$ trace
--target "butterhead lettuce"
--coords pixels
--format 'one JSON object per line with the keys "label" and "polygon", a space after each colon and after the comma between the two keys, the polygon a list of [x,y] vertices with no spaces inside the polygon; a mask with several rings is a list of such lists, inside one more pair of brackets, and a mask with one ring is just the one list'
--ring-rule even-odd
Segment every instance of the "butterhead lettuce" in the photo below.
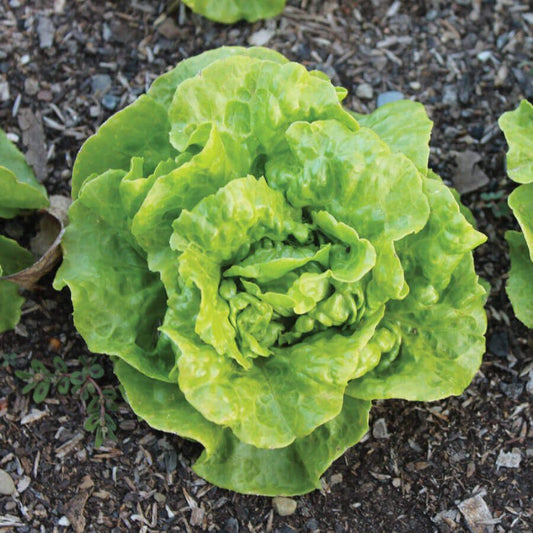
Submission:
{"label": "butterhead lettuce", "polygon": [[511,231],[506,232],[506,239],[509,245],[511,264],[511,269],[507,286],[507,291],[517,317],[529,328],[533,328],[533,105],[524,99],[517,109],[503,114],[499,120],[499,124],[505,135],[509,148],[507,155],[507,171],[510,178],[520,184],[510,195],[508,202],[523,232]]}
{"label": "butterhead lettuce", "polygon": [[183,0],[184,4],[191,8],[195,12],[214,21],[224,23],[233,23],[243,19],[249,22],[254,22],[260,19],[270,18],[275,16],[282,12],[285,6],[286,0]]}
{"label": "butterhead lettuce", "polygon": [[181,62],[176,68],[155,81],[148,93],[107,121],[82,147],[74,167],[72,182],[74,200],[64,241],[64,261],[54,282],[58,288],[68,285],[72,293],[75,323],[91,350],[113,355],[115,371],[135,412],[152,426],[200,442],[205,449],[193,469],[214,484],[240,492],[269,495],[305,493],[320,486],[319,478],[328,466],[367,432],[370,401],[381,397],[432,400],[463,392],[479,366],[484,349],[484,293],[473,268],[472,250],[486,239],[468,223],[452,193],[428,167],[430,123],[421,105],[406,100],[384,106],[368,116],[351,115],[340,104],[347,92],[332,85],[328,78],[263,48],[221,48]]}

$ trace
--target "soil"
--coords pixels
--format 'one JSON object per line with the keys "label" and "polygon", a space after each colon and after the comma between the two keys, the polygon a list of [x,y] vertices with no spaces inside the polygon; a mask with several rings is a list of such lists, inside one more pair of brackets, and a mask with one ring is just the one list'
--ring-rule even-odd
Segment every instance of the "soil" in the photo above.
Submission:
{"label": "soil", "polygon": [[[533,14],[529,4],[515,0],[398,1],[372,0],[290,0],[284,14],[270,21],[224,26],[200,18],[175,2],[169,12],[165,1],[0,0],[0,124],[38,164],[36,170],[50,193],[69,196],[72,163],[81,144],[106,118],[145,91],[153,79],[183,59],[219,45],[264,44],[311,68],[321,69],[350,92],[346,105],[359,113],[374,110],[378,96],[392,89],[423,103],[435,124],[431,147],[431,166],[460,191],[489,240],[475,255],[479,274],[489,281],[487,352],[472,385],[461,396],[431,403],[394,401],[376,402],[371,413],[371,432],[324,473],[322,490],[296,498],[296,512],[282,517],[274,508],[272,498],[244,496],[216,488],[196,476],[189,467],[202,450],[196,444],[152,430],[122,402],[113,416],[118,425],[115,438],[96,449],[93,434],[84,430],[87,404],[76,394],[61,395],[53,388],[44,403],[36,404],[14,371],[28,369],[31,360],[40,360],[50,369],[55,355],[63,357],[71,371],[82,368],[82,357],[91,356],[72,323],[68,291],[56,292],[51,288],[52,273],[43,279],[38,289],[28,293],[21,324],[0,337],[0,467],[15,483],[16,493],[0,497],[0,531],[35,532],[60,531],[116,532],[120,531],[319,532],[532,532],[532,425],[530,403],[533,392],[533,333],[515,319],[504,289],[509,264],[504,232],[515,226],[504,202],[513,185],[506,177],[504,166],[505,141],[497,126],[497,116],[533,96]],[[106,357],[95,356],[107,373],[99,382],[102,388],[118,386]],[[9,234],[23,236],[16,222],[3,227]]]}

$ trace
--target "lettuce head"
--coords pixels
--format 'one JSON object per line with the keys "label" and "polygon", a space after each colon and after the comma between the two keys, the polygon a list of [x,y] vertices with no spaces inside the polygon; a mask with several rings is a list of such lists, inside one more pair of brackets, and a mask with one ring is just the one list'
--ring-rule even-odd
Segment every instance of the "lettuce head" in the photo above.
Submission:
{"label": "lettuce head", "polygon": [[507,171],[510,178],[520,184],[510,195],[508,202],[523,232],[511,231],[506,232],[506,239],[509,245],[511,264],[511,269],[507,286],[507,292],[516,315],[527,327],[533,328],[533,105],[524,99],[517,109],[503,114],[499,120],[499,124],[505,135],[509,148],[507,155]]}
{"label": "lettuce head", "polygon": [[193,469],[214,484],[240,492],[269,495],[305,493],[320,486],[319,477],[332,462],[366,433],[371,399],[434,400],[462,392],[478,369],[484,349],[485,293],[474,271],[472,250],[486,239],[469,224],[450,190],[428,168],[430,122],[421,105],[406,100],[385,106],[366,116],[350,114],[340,105],[347,91],[333,86],[325,74],[310,71],[264,48],[221,48],[181,62],[176,68],[156,80],[146,95],[109,119],[83,146],[74,165],[72,184],[74,201],[64,240],[64,261],[54,282],[58,288],[68,285],[72,293],[75,323],[91,350],[113,355],[115,371],[135,412],[153,427],[200,442],[205,449]]}

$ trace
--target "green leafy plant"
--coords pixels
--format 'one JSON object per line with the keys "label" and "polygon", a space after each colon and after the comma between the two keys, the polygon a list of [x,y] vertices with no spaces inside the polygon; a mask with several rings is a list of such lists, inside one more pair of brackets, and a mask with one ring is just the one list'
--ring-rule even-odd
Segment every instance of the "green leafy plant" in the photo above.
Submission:
{"label": "green leafy plant", "polygon": [[[38,182],[23,155],[9,139],[4,131],[0,129],[0,218],[13,218],[22,210],[44,208],[48,206],[48,198],[44,187]],[[17,285],[9,281],[0,279],[0,333],[15,327],[20,318],[23,299],[20,295]],[[0,277],[15,273],[28,267],[34,263],[34,259],[31,253],[22,247],[14,240],[0,235]]]}
{"label": "green leafy plant", "polygon": [[384,106],[367,116],[350,114],[340,105],[347,91],[333,86],[325,74],[310,71],[265,48],[221,48],[184,61],[154,82],[148,93],[107,121],[83,146],[74,165],[72,183],[74,200],[64,241],[64,260],[55,280],[56,288],[70,286],[75,323],[91,350],[113,356],[114,368],[133,410],[153,427],[199,441],[206,449],[194,467],[197,473],[217,485],[245,493],[300,494],[320,486],[319,477],[332,462],[366,433],[371,399],[433,400],[464,391],[481,363],[486,325],[485,293],[473,268],[472,250],[486,239],[469,224],[451,190],[428,168],[430,121],[421,105],[407,100]]}
{"label": "green leafy plant", "polygon": [[239,20],[243,19],[249,22],[254,22],[260,19],[270,18],[275,16],[282,12],[285,6],[286,0],[183,0],[183,2],[195,12],[214,21],[224,23],[233,23]]}
{"label": "green leafy plant", "polygon": [[96,360],[96,358],[82,359],[80,370],[70,371],[62,357],[56,356],[53,360],[53,368],[49,369],[43,362],[35,359],[31,361],[29,371],[18,370],[14,372],[16,376],[27,383],[22,390],[23,395],[32,393],[32,398],[35,403],[42,403],[54,389],[60,395],[70,394],[79,396],[84,403],[87,417],[84,426],[86,430],[95,434],[95,446],[100,447],[106,438],[115,440],[116,423],[111,413],[116,411],[118,395],[115,389],[111,387],[101,387],[97,381],[104,376],[104,369]]}
{"label": "green leafy plant", "polygon": [[15,353],[9,352],[2,352],[1,354],[0,367],[5,368],[9,368],[14,365],[17,359],[17,357]]}
{"label": "green leafy plant", "polygon": [[533,328],[533,105],[524,99],[515,111],[504,113],[499,120],[499,124],[506,138],[509,148],[507,155],[507,171],[510,178],[520,184],[510,195],[508,202],[523,232],[511,231],[506,232],[506,239],[509,245],[511,264],[511,269],[507,286],[507,291],[517,317],[529,328]]}

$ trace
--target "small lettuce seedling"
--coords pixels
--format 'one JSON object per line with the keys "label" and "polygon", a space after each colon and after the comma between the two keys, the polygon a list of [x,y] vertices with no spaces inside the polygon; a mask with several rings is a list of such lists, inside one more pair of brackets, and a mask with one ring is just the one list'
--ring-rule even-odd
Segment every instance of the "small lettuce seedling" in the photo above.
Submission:
{"label": "small lettuce seedling", "polygon": [[191,8],[195,12],[205,17],[214,21],[228,24],[243,20],[250,22],[254,22],[260,19],[271,18],[281,13],[285,6],[286,0],[183,0],[184,4]]}
{"label": "small lettuce seedling", "polygon": [[[45,189],[38,181],[23,155],[7,137],[4,131],[0,129],[0,218],[13,218],[22,210],[28,210],[44,208],[48,206],[48,197]],[[15,327],[20,318],[23,299],[19,294],[19,289],[14,283],[4,280],[0,280],[0,333]],[[9,275],[22,270],[30,266],[35,262],[31,253],[20,246],[12,239],[0,235],[0,277]]]}
{"label": "small lettuce seedling", "polygon": [[322,72],[310,71],[265,48],[220,48],[189,59],[155,81],[148,93],[107,121],[83,146],[74,165],[72,184],[74,201],[64,239],[64,260],[55,280],[56,288],[70,286],[75,324],[92,351],[113,355],[115,371],[135,412],[153,427],[201,442],[205,450],[193,468],[211,483],[240,492],[270,495],[304,493],[320,487],[320,476],[336,458],[366,434],[371,400],[393,398],[428,401],[462,393],[479,367],[484,349],[485,293],[474,270],[472,250],[486,240],[465,217],[451,190],[428,168],[430,122],[422,105],[405,100],[384,106],[369,115],[352,115],[341,106],[347,90],[333,86]]}
{"label": "small lettuce seedling", "polygon": [[507,292],[516,315],[527,327],[533,328],[533,105],[524,99],[516,110],[505,113],[499,118],[499,124],[506,138],[509,148],[507,155],[507,172],[510,178],[520,184],[510,195],[508,202],[523,232],[511,231],[506,232],[506,239],[509,245],[511,264],[511,269],[507,286]]}

